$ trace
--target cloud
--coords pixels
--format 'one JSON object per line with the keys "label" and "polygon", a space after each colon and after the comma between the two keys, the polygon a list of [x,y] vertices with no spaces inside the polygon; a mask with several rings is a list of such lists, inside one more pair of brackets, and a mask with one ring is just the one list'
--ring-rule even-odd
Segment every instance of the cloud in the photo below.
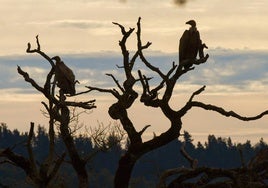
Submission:
{"label": "cloud", "polygon": [[112,22],[106,21],[88,20],[70,19],[66,19],[62,20],[45,21],[41,22],[28,22],[29,25],[39,25],[56,27],[69,28],[87,29],[88,29],[107,28],[112,27]]}
{"label": "cloud", "polygon": [[0,91],[0,102],[6,102],[11,101],[16,102],[14,101],[21,102],[39,101],[42,99],[42,96],[38,93],[33,90],[35,89],[29,88],[31,89],[19,88],[9,88],[5,89],[1,88]]}
{"label": "cloud", "polygon": [[[195,99],[220,106],[247,115],[254,115],[263,110],[265,98],[268,88],[268,79],[267,66],[268,53],[263,51],[239,50],[231,50],[219,48],[209,50],[210,57],[207,63],[196,66],[194,70],[190,71],[179,79],[174,90],[174,94],[170,103],[176,108],[180,107],[185,104],[193,92],[206,85],[206,90]],[[37,80],[42,86],[45,75],[50,69],[50,64],[41,58],[31,55],[25,56],[0,57],[0,98],[1,114],[13,114],[8,118],[1,120],[10,124],[18,125],[17,118],[13,119],[14,113],[18,112],[18,104],[21,104],[20,111],[24,112],[28,110],[33,110],[25,115],[21,115],[25,121],[40,121],[41,118],[34,120],[30,117],[25,119],[26,115],[39,112],[41,106],[40,101],[46,101],[42,95],[34,89],[17,73],[16,66],[20,65],[22,69],[27,71],[32,78]],[[121,84],[125,76],[122,70],[117,68],[116,65],[122,65],[122,57],[121,53],[103,52],[98,53],[86,54],[60,54],[62,59],[74,72],[77,79],[81,82],[77,87],[77,91],[86,91],[85,86],[92,86],[109,89],[117,87],[113,80],[104,74],[112,73]],[[241,135],[233,135],[230,133],[244,129],[244,123],[231,120],[212,115],[208,112],[201,112],[197,110],[192,111],[183,121],[186,126],[188,131],[193,132],[195,137],[200,137],[200,133],[206,132],[206,136],[208,134],[227,135],[239,137]],[[96,99],[98,108],[91,115],[86,117],[85,122],[96,122],[96,120],[106,121],[110,121],[107,110],[114,100],[110,94],[95,92],[73,98],[78,101]],[[148,114],[148,108],[138,108],[140,104],[138,102],[136,109],[134,105],[133,111],[135,122],[139,126],[143,125],[146,118],[146,124],[153,125],[147,133],[151,135],[149,131],[159,132],[162,126],[157,126],[169,123],[163,118],[161,119],[163,113],[156,111],[150,113],[153,118],[143,117],[146,111]],[[146,51],[146,57],[153,65],[159,67],[165,74],[171,67],[173,61],[177,61],[177,53],[167,53]],[[137,69],[142,70],[142,73],[153,77],[149,84],[156,85],[160,80],[158,75],[149,70],[138,60],[135,65],[134,73],[137,75]],[[266,119],[256,122],[259,126],[265,126]],[[250,131],[255,134],[247,135],[254,137],[261,135],[261,132]],[[141,93],[141,85],[138,83],[135,88]],[[31,108],[25,108],[25,105],[31,105]],[[242,136],[248,133],[243,131]],[[135,119],[137,115],[142,118]],[[200,124],[205,125],[200,128]],[[215,122],[221,122],[216,125]],[[226,129],[230,131],[225,133]],[[160,94],[164,94],[162,90]],[[37,106],[33,109],[33,105]]]}
{"label": "cloud", "polygon": [[53,25],[61,27],[70,27],[82,29],[91,29],[107,27],[111,27],[112,25],[112,23],[110,22],[99,21],[89,20],[58,20],[60,21],[56,21],[52,22],[52,26]]}
{"label": "cloud", "polygon": [[[268,80],[267,75],[268,65],[267,61],[268,57],[267,53],[262,51],[215,49],[208,51],[210,57],[207,63],[195,67],[195,69],[182,76],[176,85],[175,93],[190,93],[198,89],[203,85],[207,85],[206,93],[226,93],[224,94],[233,93],[266,92],[268,89]],[[122,70],[117,68],[116,65],[122,66],[122,56],[118,53],[105,52],[92,54],[61,55],[62,60],[73,70],[78,80],[82,83],[76,87],[81,91],[88,85],[106,88],[117,88],[112,78],[106,75],[107,73],[112,74],[118,79],[121,84],[124,80],[125,76]],[[30,76],[38,82],[42,86],[44,83],[46,76],[50,69],[50,65],[44,60],[40,58],[24,56],[12,57],[0,57],[1,66],[0,75],[0,89],[7,89],[18,88],[21,90],[14,90],[15,93],[24,89],[28,91],[26,93],[35,92],[28,83],[26,83],[16,70],[16,66],[20,65],[23,70],[28,72]],[[172,66],[172,62],[177,60],[177,54],[170,54],[158,52],[156,53],[147,51],[146,56],[149,62],[158,67],[166,74]],[[161,79],[157,74],[146,68],[140,60],[137,60],[132,73],[137,77],[137,70],[141,70],[147,77],[154,77],[149,81],[151,85],[157,85]]]}

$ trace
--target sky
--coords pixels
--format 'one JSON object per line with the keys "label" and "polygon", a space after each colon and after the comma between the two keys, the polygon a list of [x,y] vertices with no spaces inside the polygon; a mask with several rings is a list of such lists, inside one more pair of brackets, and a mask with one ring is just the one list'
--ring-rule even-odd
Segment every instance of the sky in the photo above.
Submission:
{"label": "sky", "polygon": [[[118,42],[121,37],[120,29],[111,22],[117,22],[128,28],[135,28],[139,16],[142,18],[142,39],[145,44],[148,40],[153,44],[144,52],[149,60],[163,70],[167,72],[173,61],[178,62],[178,44],[180,36],[188,26],[184,23],[191,19],[195,19],[202,39],[209,48],[206,52],[211,56],[206,64],[199,65],[195,69],[180,79],[174,91],[174,95],[171,104],[175,108],[182,107],[194,91],[206,84],[206,90],[195,99],[220,106],[229,110],[233,110],[243,115],[254,116],[268,108],[268,77],[268,13],[266,9],[268,1],[264,0],[255,1],[245,0],[228,1],[212,0],[190,0],[186,1],[164,0],[50,0],[37,2],[33,0],[1,0],[0,19],[1,28],[0,33],[0,122],[5,122],[12,129],[16,128],[23,131],[28,131],[30,121],[46,126],[48,121],[41,113],[42,106],[41,101],[46,100],[17,74],[16,69],[18,64],[42,85],[45,77],[50,68],[49,64],[37,54],[27,54],[26,49],[28,41],[35,47],[35,36],[39,35],[41,49],[50,56],[59,55],[68,66],[72,68],[81,84],[77,88],[80,92],[88,85],[106,88],[115,88],[113,81],[104,74],[111,73],[123,80],[123,73],[115,66],[123,63]],[[216,113],[194,108],[184,117],[182,130],[188,130],[195,140],[205,140],[208,134],[225,137],[230,136],[236,141],[244,141],[248,139],[255,142],[268,136],[268,117],[252,122],[242,122],[233,118],[222,117]],[[158,109],[149,109],[136,102],[129,113],[138,130],[143,128],[146,124],[151,124],[144,135],[144,139],[150,139],[154,133],[158,134],[169,128],[169,123]],[[83,114],[80,121],[87,126],[94,126],[99,122],[106,124],[112,122],[107,113],[107,109],[115,100],[107,94],[91,93],[75,99],[80,100],[97,99],[97,109],[92,110],[89,114]],[[136,37],[134,32],[127,45],[131,52],[136,50]],[[137,62],[135,70],[141,69],[149,75],[153,73],[144,68],[141,62]],[[154,78],[153,83],[157,83],[157,76],[152,74]]]}

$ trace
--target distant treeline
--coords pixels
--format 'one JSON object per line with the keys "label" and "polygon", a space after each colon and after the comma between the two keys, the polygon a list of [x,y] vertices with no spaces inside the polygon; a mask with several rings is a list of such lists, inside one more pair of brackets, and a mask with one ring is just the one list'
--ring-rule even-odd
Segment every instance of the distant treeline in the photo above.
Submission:
{"label": "distant treeline", "polygon": [[[225,168],[241,167],[241,156],[239,151],[242,151],[243,159],[246,163],[255,155],[258,150],[268,147],[262,138],[256,145],[252,145],[250,141],[243,143],[238,143],[234,144],[230,138],[215,137],[214,135],[209,135],[205,144],[198,143],[197,145],[194,145],[191,136],[188,132],[185,132],[180,140],[175,140],[169,144],[151,152],[142,157],[138,162],[133,172],[131,182],[131,187],[155,187],[162,172],[168,169],[184,166],[189,168],[189,162],[181,155],[180,150],[182,144],[185,144],[185,150],[194,158],[198,159],[198,166],[203,166]],[[87,168],[89,176],[90,187],[96,188],[103,187],[113,187],[113,177],[115,173],[120,156],[125,152],[123,148],[128,147],[117,144],[106,152],[102,152],[95,146],[90,138],[80,135],[75,138],[75,143],[81,154],[87,156],[92,154],[92,158],[88,163]],[[6,162],[5,159],[0,158],[0,187],[32,187],[23,170],[13,165]],[[27,157],[27,149],[25,145],[29,133],[21,133],[17,130],[10,131],[5,124],[0,124],[0,149],[11,148],[14,152]],[[43,127],[39,126],[34,137],[33,146],[37,164],[44,160],[48,154],[49,140],[47,130]],[[77,185],[75,173],[71,166],[67,157],[55,181],[62,187],[74,187]],[[59,135],[56,139],[56,155],[59,156],[65,151],[65,146],[62,142]]]}

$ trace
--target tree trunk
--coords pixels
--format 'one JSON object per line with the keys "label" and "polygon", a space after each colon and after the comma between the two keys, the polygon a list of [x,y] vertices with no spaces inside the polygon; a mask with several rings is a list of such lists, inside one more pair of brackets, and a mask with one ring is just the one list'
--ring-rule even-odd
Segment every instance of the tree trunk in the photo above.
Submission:
{"label": "tree trunk", "polygon": [[86,169],[86,162],[80,157],[76,147],[72,136],[69,130],[69,122],[70,118],[69,114],[70,114],[69,110],[67,106],[63,106],[61,109],[61,121],[60,130],[63,141],[66,147],[71,160],[72,165],[75,170],[78,177],[79,182],[79,188],[87,188],[88,186],[88,175]]}
{"label": "tree trunk", "polygon": [[119,161],[118,169],[117,169],[114,180],[114,188],[128,188],[129,183],[131,176],[132,171],[137,159],[133,157],[132,158],[130,153],[126,153],[124,156],[123,155]]}
{"label": "tree trunk", "polygon": [[88,177],[87,172],[85,166],[86,163],[80,157],[77,151],[72,137],[69,132],[68,127],[64,127],[62,124],[60,128],[63,140],[65,144],[71,160],[72,165],[76,172],[78,177],[79,182],[79,188],[87,188],[88,186]]}

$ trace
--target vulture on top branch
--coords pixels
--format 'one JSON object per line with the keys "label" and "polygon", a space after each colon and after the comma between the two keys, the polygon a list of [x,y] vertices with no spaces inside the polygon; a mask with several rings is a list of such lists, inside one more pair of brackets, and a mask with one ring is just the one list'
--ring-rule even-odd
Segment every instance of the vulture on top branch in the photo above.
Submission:
{"label": "vulture on top branch", "polygon": [[75,76],[72,70],[67,66],[64,63],[60,58],[59,56],[56,56],[51,59],[56,61],[55,66],[55,77],[57,85],[61,90],[64,94],[76,95],[75,94],[75,85],[76,81],[75,80]]}
{"label": "vulture on top branch", "polygon": [[[190,68],[192,65],[193,61],[195,61],[198,53],[199,51],[199,54],[200,58],[204,58],[201,56],[204,56],[203,52],[203,48],[207,46],[204,45],[206,44],[202,45],[202,41],[200,40],[200,36],[199,32],[196,27],[196,23],[193,19],[185,23],[190,25],[192,26],[188,29],[190,30],[185,30],[181,38],[180,37],[179,52],[179,63],[181,64],[183,63],[184,68]],[[188,61],[183,61],[186,60]]]}

